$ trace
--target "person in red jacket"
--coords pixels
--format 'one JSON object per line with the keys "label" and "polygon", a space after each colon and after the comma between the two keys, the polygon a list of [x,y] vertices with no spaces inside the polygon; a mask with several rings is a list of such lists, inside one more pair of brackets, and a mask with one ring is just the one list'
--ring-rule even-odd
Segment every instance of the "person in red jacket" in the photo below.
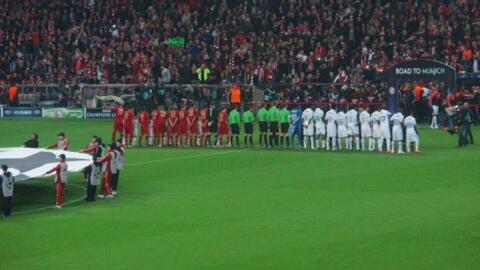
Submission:
{"label": "person in red jacket", "polygon": [[95,154],[99,146],[98,138],[95,134],[92,138],[90,143],[80,150],[81,153],[85,153],[93,155]]}
{"label": "person in red jacket", "polygon": [[98,159],[97,163],[102,165],[105,164],[104,170],[102,174],[101,188],[100,191],[99,198],[104,198],[106,194],[107,198],[113,198],[112,188],[111,184],[112,174],[112,170],[113,162],[115,161],[114,156],[113,150],[115,149],[115,142],[107,147],[107,152],[105,155]]}
{"label": "person in red jacket", "polygon": [[115,141],[117,131],[121,136],[123,134],[124,130],[123,131],[124,125],[123,127],[124,119],[124,115],[125,111],[122,105],[118,104],[112,107],[112,111],[114,114],[114,125],[112,135],[112,141]]}
{"label": "person in red jacket", "polygon": [[124,114],[123,124],[124,126],[124,132],[123,136],[125,141],[124,143],[128,146],[132,146],[134,125],[135,117],[133,109],[129,107]]}
{"label": "person in red jacket", "polygon": [[[175,105],[174,104],[170,110],[169,109],[168,116],[168,142],[170,146],[172,146],[176,145],[175,143],[178,136],[177,134],[178,114],[177,110]],[[174,137],[175,135],[175,139]]]}
{"label": "person in red jacket", "polygon": [[59,209],[62,207],[64,189],[67,182],[68,174],[68,166],[66,162],[66,158],[64,154],[59,154],[60,162],[53,168],[45,173],[44,175],[47,175],[51,173],[55,172],[55,178],[56,198],[56,208]]}
{"label": "person in red jacket", "polygon": [[57,143],[55,143],[47,147],[47,149],[53,149],[64,150],[64,151],[68,150],[69,144],[69,142],[67,138],[66,137],[64,132],[57,133],[58,139]]}
{"label": "person in red jacket", "polygon": [[187,114],[187,126],[188,130],[187,131],[188,135],[187,135],[190,147],[196,145],[197,136],[198,128],[198,111],[193,103],[192,106],[188,109]]}
{"label": "person in red jacket", "polygon": [[140,124],[141,129],[140,130],[139,141],[138,145],[141,146],[142,144],[142,139],[144,135],[146,138],[146,144],[148,147],[149,133],[148,127],[149,125],[149,114],[144,110],[146,109],[142,109],[142,110],[138,115],[138,120]]}

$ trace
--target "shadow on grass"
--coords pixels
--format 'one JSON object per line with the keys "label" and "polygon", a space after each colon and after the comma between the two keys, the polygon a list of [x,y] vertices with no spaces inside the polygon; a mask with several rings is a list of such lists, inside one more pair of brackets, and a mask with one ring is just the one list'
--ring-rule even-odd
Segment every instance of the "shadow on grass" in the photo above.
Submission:
{"label": "shadow on grass", "polygon": [[[15,183],[13,203],[13,212],[27,211],[52,206],[54,206],[56,196],[55,187],[52,179],[33,179]],[[77,181],[73,183],[67,183],[64,193],[64,203],[72,200],[81,198],[85,192],[82,184]]]}

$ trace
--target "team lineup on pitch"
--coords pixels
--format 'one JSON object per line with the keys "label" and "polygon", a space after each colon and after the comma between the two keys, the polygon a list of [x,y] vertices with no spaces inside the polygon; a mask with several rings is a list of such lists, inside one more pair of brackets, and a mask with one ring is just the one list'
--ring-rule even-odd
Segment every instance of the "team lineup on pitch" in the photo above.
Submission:
{"label": "team lineup on pitch", "polygon": [[393,115],[379,105],[377,109],[372,109],[368,106],[353,106],[348,110],[346,105],[338,106],[332,104],[326,113],[319,107],[312,109],[307,105],[303,111],[300,105],[288,106],[284,104],[275,102],[271,104],[262,104],[256,115],[252,114],[251,108],[247,106],[242,114],[236,104],[231,105],[229,112],[226,106],[217,107],[213,105],[207,106],[198,111],[194,104],[186,106],[182,105],[178,111],[176,105],[168,109],[163,106],[148,112],[142,108],[136,117],[133,109],[127,106],[127,110],[118,104],[112,108],[115,117],[112,135],[112,140],[116,139],[117,132],[126,147],[141,146],[145,137],[145,146],[160,147],[174,147],[178,146],[205,147],[240,146],[240,129],[244,131],[244,146],[253,146],[253,136],[254,130],[258,130],[258,139],[259,145],[269,148],[304,148],[332,150],[339,150],[374,151],[395,153],[395,145],[398,153],[412,152],[411,146],[415,143],[415,152],[420,153],[419,147],[420,141],[417,130],[417,124],[412,112],[406,116],[399,112]]}

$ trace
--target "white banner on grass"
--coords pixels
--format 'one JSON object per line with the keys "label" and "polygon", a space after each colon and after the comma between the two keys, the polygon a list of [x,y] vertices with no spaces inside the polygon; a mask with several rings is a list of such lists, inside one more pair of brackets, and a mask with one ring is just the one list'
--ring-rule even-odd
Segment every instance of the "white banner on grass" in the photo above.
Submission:
{"label": "white banner on grass", "polygon": [[81,153],[59,150],[36,149],[30,148],[0,148],[0,165],[6,164],[9,168],[9,170],[14,176],[16,181],[22,181],[34,178],[42,177],[45,172],[55,167],[59,160],[58,156],[63,153],[66,157],[66,161],[68,165],[68,172],[77,172],[91,164],[92,158],[90,155]]}

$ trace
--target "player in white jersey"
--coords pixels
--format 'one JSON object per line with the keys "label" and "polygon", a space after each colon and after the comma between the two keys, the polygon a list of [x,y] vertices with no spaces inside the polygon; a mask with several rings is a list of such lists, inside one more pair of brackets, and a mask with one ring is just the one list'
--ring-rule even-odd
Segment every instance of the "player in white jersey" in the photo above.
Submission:
{"label": "player in white jersey", "polygon": [[313,118],[315,126],[315,130],[316,148],[320,148],[320,143],[322,148],[325,148],[325,133],[326,133],[325,129],[325,125],[323,121],[324,113],[320,108],[316,108],[313,114]]}
{"label": "player in white jersey", "polygon": [[371,117],[369,112],[368,111],[368,107],[364,107],[366,108],[361,108],[360,116],[359,116],[361,128],[361,147],[364,152],[366,149],[365,144],[365,140],[368,139],[368,150],[372,152],[375,148],[375,143],[372,137],[371,121]]}
{"label": "player in white jersey", "polygon": [[412,116],[413,112],[412,112],[404,119],[403,123],[406,129],[406,135],[407,153],[411,153],[411,143],[415,143],[415,147],[416,153],[422,153],[419,149],[419,139],[418,135],[416,131],[416,121],[414,117]]}
{"label": "player in white jersey", "polygon": [[390,150],[391,138],[389,122],[389,118],[390,112],[382,108],[383,109],[379,109],[379,124],[380,138],[380,142],[379,151],[383,151],[383,143],[386,142],[386,149],[389,153]]}
{"label": "player in white jersey", "polygon": [[393,122],[392,132],[392,136],[393,142],[391,152],[392,154],[395,153],[395,143],[397,143],[398,147],[398,154],[403,154],[403,130],[402,125],[404,118],[403,114],[400,112],[396,112],[391,118],[392,124]]}
{"label": "player in white jersey", "polygon": [[304,149],[308,148],[307,147],[309,141],[310,143],[310,147],[315,150],[314,139],[314,130],[313,113],[312,109],[311,109],[307,107],[303,112],[302,115],[302,119],[303,131],[304,141],[303,139]]}
{"label": "player in white jersey", "polygon": [[336,126],[337,114],[334,108],[332,108],[326,113],[325,118],[326,122],[327,120],[326,137],[326,150],[330,150],[331,148],[332,145],[332,150],[336,150],[336,146],[337,128]]}
{"label": "player in white jersey", "polygon": [[380,145],[381,147],[380,136],[380,126],[379,122],[380,116],[380,112],[377,110],[371,114],[372,135],[375,144],[374,145],[374,151],[375,149],[375,148],[380,151],[381,150]]}
{"label": "player in white jersey", "polygon": [[348,135],[347,131],[346,120],[346,114],[342,111],[340,111],[337,115],[337,121],[336,119],[337,125],[337,142],[339,150],[343,149],[342,148],[342,143],[341,145],[342,139],[345,139],[345,145],[347,149],[348,147],[347,141],[346,139]]}
{"label": "player in white jersey", "polygon": [[353,108],[346,112],[347,124],[347,132],[348,138],[347,149],[349,150],[353,150],[353,141],[355,138],[355,147],[358,152],[360,149],[359,135],[358,118],[358,111]]}

